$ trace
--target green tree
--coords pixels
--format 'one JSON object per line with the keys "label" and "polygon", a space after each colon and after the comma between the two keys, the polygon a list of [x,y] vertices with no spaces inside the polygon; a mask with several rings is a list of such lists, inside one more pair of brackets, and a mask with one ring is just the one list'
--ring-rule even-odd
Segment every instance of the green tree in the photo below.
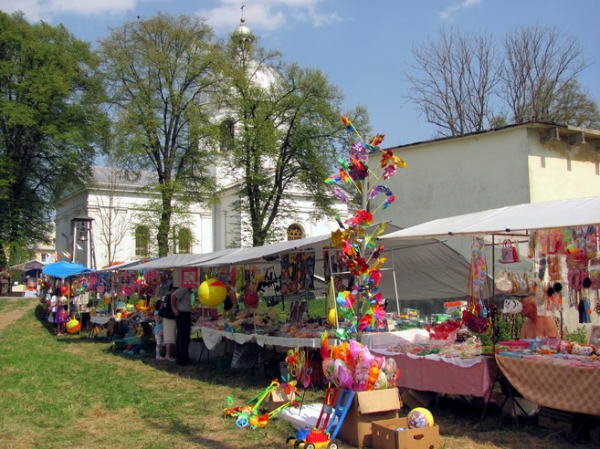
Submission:
{"label": "green tree", "polygon": [[572,80],[566,83],[560,91],[555,95],[547,113],[547,120],[554,123],[570,125],[585,128],[600,129],[600,113],[597,103],[590,98],[582,89],[580,83],[576,80]]}
{"label": "green tree", "polygon": [[[238,201],[234,205],[241,219],[241,235],[251,235],[252,246],[258,246],[283,237],[286,219],[294,216],[293,197],[301,191],[307,192],[313,202],[315,215],[334,215],[333,204],[335,199],[324,182],[334,166],[341,143],[346,143],[348,138],[341,122],[341,104],[343,97],[338,88],[330,84],[321,71],[283,62],[280,53],[267,51],[254,46],[254,35],[237,32],[232,35],[227,51],[227,64],[223,66],[221,92],[215,95],[223,124],[222,149],[228,171],[229,187],[237,190]],[[356,123],[366,122],[366,113],[361,107],[350,114]]]}
{"label": "green tree", "polygon": [[54,199],[71,186],[89,179],[90,169],[98,150],[105,141],[107,120],[100,107],[103,97],[102,84],[95,70],[99,62],[87,43],[78,40],[63,26],[53,27],[45,23],[29,24],[22,13],[8,14],[0,11],[0,210],[0,229],[1,265],[6,263],[12,248],[22,248],[37,242],[48,241],[52,228]]}
{"label": "green tree", "polygon": [[183,214],[190,202],[206,202],[214,182],[208,169],[210,153],[206,148],[200,149],[199,142],[209,137],[213,130],[206,101],[208,92],[216,81],[215,72],[222,54],[214,42],[212,30],[200,19],[187,16],[174,17],[162,12],[149,19],[128,22],[100,42],[100,50],[114,124],[115,143],[111,155],[125,167],[139,172],[148,171],[157,175],[148,187],[156,189],[159,200],[152,205],[152,212],[158,217],[157,244],[159,257],[168,255],[171,224],[174,214]]}

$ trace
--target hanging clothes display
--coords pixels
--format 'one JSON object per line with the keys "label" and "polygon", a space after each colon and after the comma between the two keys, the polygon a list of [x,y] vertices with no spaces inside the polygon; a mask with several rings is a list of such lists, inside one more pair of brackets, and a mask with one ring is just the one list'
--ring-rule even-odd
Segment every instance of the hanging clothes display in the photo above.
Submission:
{"label": "hanging clothes display", "polygon": [[471,249],[471,265],[469,277],[468,292],[469,300],[466,308],[463,312],[462,320],[464,325],[473,332],[478,333],[484,333],[490,328],[490,316],[486,299],[485,299],[487,288],[487,266],[485,258],[485,247],[483,238],[474,236]]}

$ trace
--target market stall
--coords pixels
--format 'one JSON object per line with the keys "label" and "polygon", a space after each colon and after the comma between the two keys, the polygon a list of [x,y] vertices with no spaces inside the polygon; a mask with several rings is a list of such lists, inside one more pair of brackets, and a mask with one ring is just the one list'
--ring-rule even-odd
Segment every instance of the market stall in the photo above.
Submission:
{"label": "market stall", "polygon": [[442,394],[480,397],[487,401],[498,370],[493,355],[482,355],[481,348],[468,342],[454,343],[454,336],[451,341],[432,340],[429,333],[425,330],[410,330],[380,335],[372,335],[370,349],[375,354],[393,358],[402,373],[397,385],[402,388]]}
{"label": "market stall", "polygon": [[[579,323],[589,322],[590,316],[595,312],[600,313],[600,308],[594,308],[591,297],[591,291],[599,289],[600,285],[595,278],[597,260],[600,216],[600,197],[593,197],[517,205],[435,220],[389,234],[380,238],[385,241],[443,238],[450,236],[491,236],[522,235],[528,244],[531,260],[535,268],[531,274],[524,272],[525,280],[529,280],[529,288],[524,287],[523,294],[535,296],[539,314],[561,317],[566,309],[572,310],[587,300],[585,310],[579,312]],[[545,355],[538,354],[518,355],[499,354],[496,359],[499,368],[511,384],[527,399],[537,404],[561,410],[598,415],[600,411],[594,387],[599,382],[600,366],[591,358],[579,359],[575,357],[548,356],[553,351],[546,348]],[[447,366],[439,365],[444,378],[449,378]]]}

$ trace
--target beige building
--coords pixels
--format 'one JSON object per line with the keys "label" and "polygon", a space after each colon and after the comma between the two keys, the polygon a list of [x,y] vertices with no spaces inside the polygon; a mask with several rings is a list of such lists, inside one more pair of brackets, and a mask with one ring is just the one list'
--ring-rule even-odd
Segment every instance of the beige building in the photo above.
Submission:
{"label": "beige building", "polygon": [[600,195],[600,131],[540,123],[527,123],[494,130],[392,147],[394,154],[404,159],[409,166],[387,182],[397,197],[394,207],[379,211],[377,219],[390,220],[395,226],[408,227],[435,219],[510,205],[551,200],[576,198]]}

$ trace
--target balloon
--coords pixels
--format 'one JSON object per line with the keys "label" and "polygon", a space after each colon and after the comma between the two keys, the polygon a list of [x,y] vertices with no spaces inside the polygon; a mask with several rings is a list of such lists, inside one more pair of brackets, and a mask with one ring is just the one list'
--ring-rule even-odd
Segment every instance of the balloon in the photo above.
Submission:
{"label": "balloon", "polygon": [[367,346],[363,346],[360,352],[360,360],[369,365],[373,364],[374,358],[372,354],[371,354],[369,349]]}
{"label": "balloon", "polygon": [[337,326],[337,319],[336,321],[337,315],[336,310],[335,308],[331,308],[329,311],[328,316],[328,322],[333,326]]}
{"label": "balloon", "polygon": [[396,386],[396,381],[399,377],[399,371],[396,364],[395,359],[390,357],[386,360],[384,370],[386,374],[387,378],[387,382],[390,387]]}
{"label": "balloon", "polygon": [[376,364],[373,364],[370,369],[367,384],[367,389],[368,391],[376,389],[375,388],[375,384],[379,376],[380,370],[377,366]]}
{"label": "balloon", "polygon": [[422,407],[418,407],[413,409],[408,413],[407,418],[409,428],[419,428],[426,427],[434,425],[434,420],[432,415],[430,411]]}
{"label": "balloon", "polygon": [[355,377],[358,391],[362,391],[366,390],[368,380],[369,376],[369,372],[370,366],[362,362],[357,362],[355,369]]}
{"label": "balloon", "polygon": [[330,379],[333,379],[335,374],[335,370],[334,361],[333,359],[328,357],[323,360],[322,364],[324,375]]}
{"label": "balloon", "polygon": [[375,390],[386,389],[389,387],[393,387],[393,385],[389,386],[387,377],[385,371],[381,370],[380,369],[379,374],[377,379],[375,382],[374,388]]}
{"label": "balloon", "polygon": [[374,360],[377,365],[377,366],[379,369],[383,369],[386,361],[384,356],[374,356]]}
{"label": "balloon", "polygon": [[339,382],[339,386],[348,389],[352,389],[354,381],[353,377],[346,364],[346,363],[341,360],[335,360],[335,371],[336,377]]}
{"label": "balloon", "polygon": [[227,288],[220,280],[212,278],[201,283],[198,292],[199,301],[205,306],[210,307],[216,307],[225,301],[227,294]]}
{"label": "balloon", "polygon": [[363,346],[361,344],[354,340],[350,340],[349,343],[349,348],[351,356],[355,359],[357,359]]}

